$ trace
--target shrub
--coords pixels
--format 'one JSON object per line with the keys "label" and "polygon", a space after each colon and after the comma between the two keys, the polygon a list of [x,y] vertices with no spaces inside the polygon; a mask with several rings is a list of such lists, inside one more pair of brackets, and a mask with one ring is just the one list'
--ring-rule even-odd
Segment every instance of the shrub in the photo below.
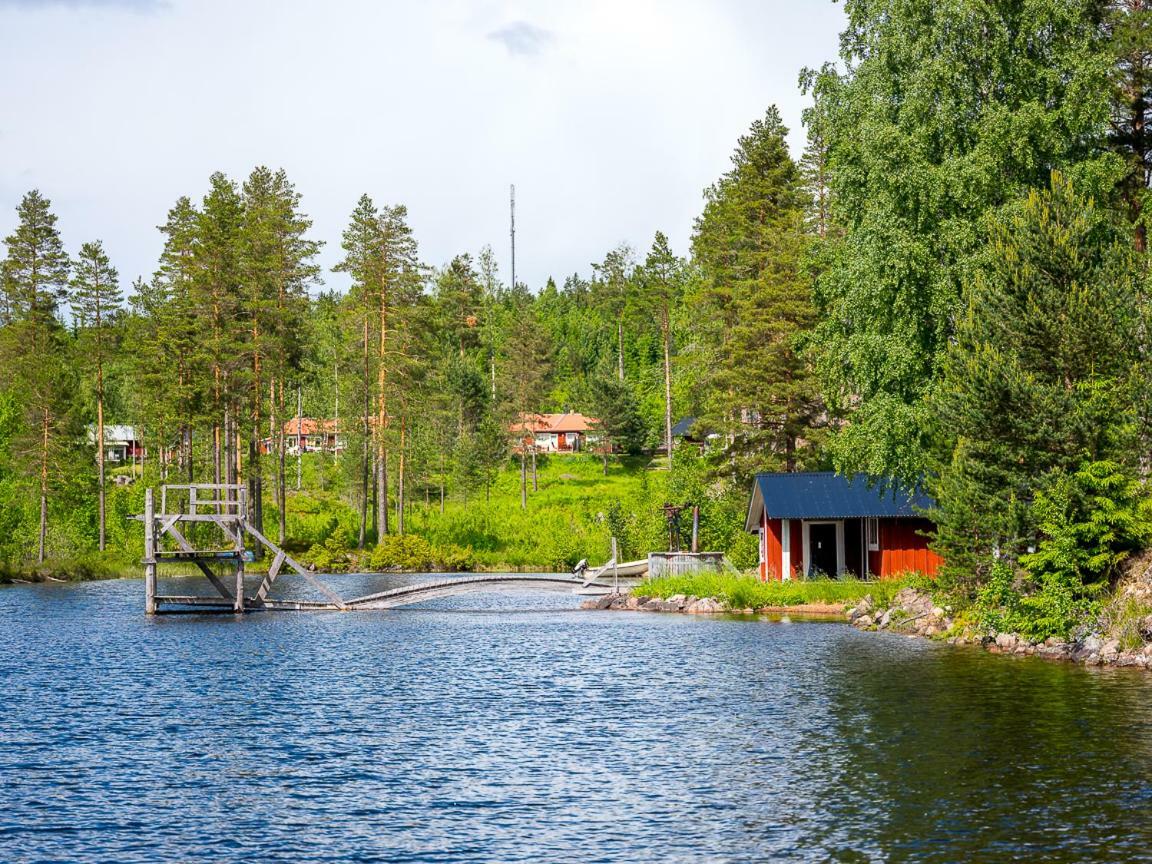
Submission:
{"label": "shrub", "polygon": [[452,572],[466,572],[475,568],[471,551],[455,545],[435,547],[421,536],[412,534],[386,536],[374,549],[368,559],[368,566],[373,570],[385,570],[396,569],[421,572],[435,571]]}

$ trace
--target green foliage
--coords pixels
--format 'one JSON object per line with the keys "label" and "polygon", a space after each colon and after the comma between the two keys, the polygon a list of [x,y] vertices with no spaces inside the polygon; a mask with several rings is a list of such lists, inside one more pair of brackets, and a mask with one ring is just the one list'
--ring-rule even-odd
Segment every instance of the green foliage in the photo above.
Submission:
{"label": "green foliage", "polygon": [[1116,580],[1119,565],[1133,552],[1145,546],[1152,537],[1152,504],[1142,483],[1114,462],[1094,462],[1085,464],[1073,474],[1059,473],[1049,478],[1045,489],[1039,493],[1033,509],[1041,536],[1034,552],[1020,557],[1021,564],[1034,579],[1042,583],[1051,580],[1092,591]]}
{"label": "green foliage", "polygon": [[928,400],[938,382],[954,325],[964,310],[963,288],[980,268],[996,260],[985,243],[988,220],[1032,190],[1048,187],[1052,169],[1061,170],[1099,201],[1107,200],[1124,166],[1108,149],[1110,48],[1100,36],[1099,3],[1052,0],[1024,3],[846,0],[848,25],[841,41],[842,73],[828,67],[804,77],[818,104],[810,116],[818,134],[830,213],[827,237],[816,260],[819,270],[817,298],[822,313],[811,342],[818,357],[825,395],[836,412],[851,412],[851,422],[833,444],[838,467],[912,479],[923,473],[933,410]]}
{"label": "green foliage", "polygon": [[1006,561],[996,562],[976,598],[977,621],[988,631],[1018,632],[1036,642],[1051,637],[1067,639],[1078,626],[1091,620],[1100,610],[1100,600],[1106,587],[1116,578],[1118,565],[1152,536],[1152,522],[1147,495],[1141,484],[1112,462],[1088,463],[1072,474],[1059,472],[1049,477],[1034,506],[1040,534],[1035,551],[1020,556],[1021,571]]}
{"label": "green foliage", "polygon": [[1129,471],[1137,455],[1134,393],[1139,346],[1136,275],[1138,271],[1124,234],[1111,215],[1077,193],[1066,179],[1054,174],[1050,191],[1034,192],[990,227],[989,261],[967,289],[968,305],[944,360],[944,375],[933,397],[936,462],[930,485],[938,501],[939,546],[949,564],[949,576],[963,581],[983,578],[994,552],[1015,561],[1031,543],[1038,529],[1037,495],[1056,472],[1075,473],[1082,462],[1110,460]]}
{"label": "green foliage", "polygon": [[795,606],[807,604],[851,605],[868,595],[879,605],[888,604],[898,591],[910,583],[906,580],[895,579],[878,582],[818,580],[778,582],[772,581],[762,582],[754,576],[709,572],[699,572],[687,575],[646,580],[632,591],[633,595],[666,598],[677,595],[715,598],[734,609]]}
{"label": "green foliage", "polygon": [[466,572],[475,568],[471,553],[455,545],[436,547],[417,534],[386,536],[375,548],[369,558],[369,567],[374,570],[400,570],[418,572]]}
{"label": "green foliage", "polygon": [[812,452],[798,453],[799,448],[812,449],[825,411],[808,362],[799,349],[799,337],[816,322],[810,282],[800,267],[809,238],[805,224],[806,207],[801,174],[787,151],[787,130],[774,106],[738,142],[731,170],[705,192],[705,210],[696,223],[692,249],[701,274],[689,297],[694,309],[692,360],[698,367],[694,377],[704,385],[703,416],[709,427],[724,434],[723,466],[746,479],[758,471],[777,469],[794,470],[802,463],[812,461]]}

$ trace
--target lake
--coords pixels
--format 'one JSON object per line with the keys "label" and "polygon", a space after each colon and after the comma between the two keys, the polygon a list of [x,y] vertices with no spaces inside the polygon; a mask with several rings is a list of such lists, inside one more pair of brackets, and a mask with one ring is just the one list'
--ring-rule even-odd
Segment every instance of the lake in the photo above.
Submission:
{"label": "lake", "polygon": [[853,630],[844,624],[578,611],[576,597],[559,594],[472,595],[389,612],[144,617],[141,581],[0,587],[0,860],[7,862],[214,862],[765,861],[1071,862],[1152,860],[1152,674],[1138,670],[1092,670]]}

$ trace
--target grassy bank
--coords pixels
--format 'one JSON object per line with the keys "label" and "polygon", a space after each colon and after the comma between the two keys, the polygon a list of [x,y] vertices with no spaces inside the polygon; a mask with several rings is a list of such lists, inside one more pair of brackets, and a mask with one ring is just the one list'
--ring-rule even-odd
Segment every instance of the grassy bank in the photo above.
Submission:
{"label": "grassy bank", "polygon": [[683,576],[672,576],[647,580],[632,590],[634,595],[665,599],[677,595],[708,597],[724,602],[733,609],[798,606],[812,604],[832,605],[853,604],[869,594],[878,605],[884,605],[902,588],[914,580],[888,580],[876,582],[867,582],[855,580],[824,580],[777,582],[762,582],[753,576],[701,572]]}

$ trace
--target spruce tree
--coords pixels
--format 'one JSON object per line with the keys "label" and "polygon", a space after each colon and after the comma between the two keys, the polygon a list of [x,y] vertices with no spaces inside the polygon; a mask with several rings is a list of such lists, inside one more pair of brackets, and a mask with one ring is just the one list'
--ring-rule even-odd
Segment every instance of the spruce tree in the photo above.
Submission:
{"label": "spruce tree", "polygon": [[1051,190],[1035,191],[993,224],[986,263],[965,290],[966,302],[944,364],[944,375],[931,401],[936,443],[931,486],[938,503],[938,544],[954,577],[967,582],[984,578],[996,557],[1015,561],[1035,540],[1038,525],[1032,506],[1038,494],[1088,462],[1107,460],[1135,471],[1137,460],[1134,376],[1140,352],[1138,272],[1126,232],[1112,214],[1076,192],[1068,179],[1054,174]]}
{"label": "spruce tree", "polygon": [[706,367],[699,375],[709,388],[703,418],[724,436],[727,468],[742,476],[776,467],[794,471],[809,455],[800,451],[818,437],[824,411],[814,376],[798,342],[816,320],[810,285],[801,265],[808,242],[801,174],[787,150],[786,130],[774,106],[739,141],[731,170],[706,192],[706,206],[693,235],[693,252],[703,278],[695,291],[697,340],[710,346],[695,356]]}

